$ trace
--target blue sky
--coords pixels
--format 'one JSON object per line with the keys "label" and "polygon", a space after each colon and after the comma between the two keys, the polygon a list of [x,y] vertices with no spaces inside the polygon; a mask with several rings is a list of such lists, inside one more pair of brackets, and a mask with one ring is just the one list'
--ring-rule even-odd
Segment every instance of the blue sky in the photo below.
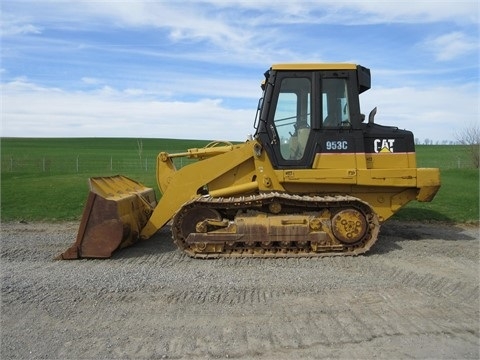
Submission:
{"label": "blue sky", "polygon": [[295,62],[353,62],[371,68],[373,88],[361,96],[362,111],[367,115],[373,107],[378,106],[376,122],[411,130],[419,140],[448,141],[455,139],[455,133],[479,121],[479,4],[478,0],[464,1],[267,1],[261,0],[161,1],[145,0],[119,1],[107,0],[45,1],[1,0],[1,135],[12,137],[94,137],[177,138],[223,140],[244,140],[251,133],[264,72],[274,63]]}

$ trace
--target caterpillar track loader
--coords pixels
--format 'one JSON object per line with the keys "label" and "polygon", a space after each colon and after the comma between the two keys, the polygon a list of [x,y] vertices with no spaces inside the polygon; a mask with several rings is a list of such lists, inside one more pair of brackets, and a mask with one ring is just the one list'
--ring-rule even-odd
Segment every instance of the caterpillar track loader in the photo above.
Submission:
{"label": "caterpillar track loader", "polygon": [[[150,237],[170,221],[173,239],[177,246],[190,256],[199,258],[236,257],[306,257],[361,254],[370,249],[377,239],[381,224],[412,200],[431,201],[440,187],[439,169],[417,168],[413,134],[409,131],[374,123],[376,107],[366,120],[360,110],[359,95],[371,87],[370,70],[358,64],[274,64],[266,73],[254,126],[256,134],[243,144],[220,142],[174,154],[162,152],[158,155],[156,177],[162,195],[158,203],[153,190],[123,176],[91,178],[89,194],[75,243],[57,258],[65,259],[110,257],[113,251]],[[184,157],[199,160],[179,169],[175,168],[173,158]]]}

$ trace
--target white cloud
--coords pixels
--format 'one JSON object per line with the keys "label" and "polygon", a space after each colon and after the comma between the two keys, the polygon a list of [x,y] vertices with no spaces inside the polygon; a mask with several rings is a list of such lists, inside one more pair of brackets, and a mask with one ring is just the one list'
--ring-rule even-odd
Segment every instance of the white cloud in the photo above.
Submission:
{"label": "white cloud", "polygon": [[420,0],[413,2],[410,0],[397,0],[395,1],[365,1],[339,2],[338,7],[344,9],[350,9],[355,12],[359,11],[358,20],[368,23],[427,23],[443,21],[451,21],[457,23],[464,24],[469,23],[473,24],[478,23],[479,15],[479,6],[477,0],[442,1]]}
{"label": "white cloud", "polygon": [[283,35],[276,30],[275,26],[291,24],[328,24],[357,25],[403,23],[425,23],[443,21],[449,21],[461,24],[477,24],[479,10],[477,1],[437,1],[421,0],[413,3],[409,0],[389,1],[298,1],[282,1],[275,6],[268,0],[246,1],[211,1],[159,2],[149,0],[127,1],[100,1],[80,0],[73,3],[69,1],[25,1],[18,5],[21,13],[28,14],[31,24],[25,24],[23,31],[39,31],[40,27],[32,24],[39,23],[46,27],[84,29],[90,30],[108,25],[114,28],[152,28],[163,29],[169,33],[169,39],[174,42],[206,42],[220,49],[242,56],[244,61],[251,61],[261,55],[265,56],[271,53],[277,43],[281,42]]}
{"label": "white cloud", "polygon": [[362,109],[368,117],[368,112],[376,106],[379,108],[375,118],[375,122],[412,131],[415,137],[421,139],[429,138],[436,141],[449,140],[454,140],[454,133],[464,128],[467,124],[478,121],[480,101],[480,95],[478,91],[478,85],[474,83],[449,87],[430,87],[418,88],[410,87],[388,88],[373,88],[361,96]]}
{"label": "white cloud", "polygon": [[83,83],[91,85],[96,85],[101,83],[103,82],[99,79],[90,77],[82,77],[81,80]]}
{"label": "white cloud", "polygon": [[30,137],[138,137],[181,138],[223,140],[245,140],[248,133],[252,133],[252,126],[256,109],[231,109],[224,107],[220,99],[204,99],[190,102],[184,101],[154,101],[132,96],[108,87],[92,92],[69,92],[41,87],[23,80],[19,80],[2,86],[1,90],[4,95],[4,105],[2,115],[2,136],[13,137],[24,137],[26,128]]}
{"label": "white cloud", "polygon": [[[330,43],[331,37],[323,32],[309,38],[295,31],[294,26],[307,24],[317,27],[322,24],[361,25],[403,23],[425,23],[447,21],[463,25],[478,23],[478,1],[445,1],[437,2],[422,0],[412,3],[406,0],[383,1],[280,1],[276,7],[268,0],[246,1],[222,1],[216,0],[172,2],[144,0],[130,1],[106,0],[100,1],[82,0],[74,1],[51,1],[22,1],[18,3],[10,2],[8,7],[12,12],[16,10],[16,18],[29,19],[32,29],[40,29],[39,24],[49,30],[66,30],[70,32],[82,30],[95,32],[99,29],[119,32],[128,30],[152,32],[158,34],[158,44],[156,39],[149,37],[152,47],[138,39],[138,44],[112,44],[105,50],[105,44],[83,43],[83,39],[60,45],[58,38],[52,43],[42,36],[42,44],[58,49],[62,46],[72,52],[74,47],[88,46],[92,52],[98,45],[98,51],[122,54],[137,52],[141,56],[156,57],[162,60],[183,60],[223,65],[228,63],[246,66],[264,65],[279,62],[314,61],[344,61],[354,53],[358,53],[358,41],[352,45],[346,41]],[[466,51],[478,39],[466,36],[441,50],[441,46],[430,45],[440,61]],[[315,45],[305,51],[299,51],[291,46],[297,46],[302,41],[316,41]],[[329,48],[322,48],[321,43],[326,44]]]}
{"label": "white cloud", "polygon": [[[310,1],[299,0],[279,1],[275,7],[270,0],[249,1],[241,0],[234,1],[212,0],[209,1],[191,1],[181,4],[180,10],[186,10],[185,19],[191,19],[199,16],[218,14],[219,10],[226,14],[233,13],[238,15],[237,19],[228,18],[229,22],[237,20],[239,25],[246,20],[246,25],[276,23],[342,23],[346,25],[353,24],[406,23],[424,23],[442,21],[451,21],[465,24],[478,22],[479,12],[479,6],[477,0],[449,1],[442,1],[420,0],[413,3],[409,0],[385,1],[365,1],[361,0],[347,1],[326,0]],[[125,6],[139,17],[134,17],[138,23],[150,23],[152,15],[177,6],[160,7],[147,0],[130,3]],[[242,11],[248,12],[248,16],[242,16]],[[181,23],[170,25],[182,27]],[[216,20],[223,18],[220,16],[215,16]]]}
{"label": "white cloud", "polygon": [[[221,99],[207,98],[194,101],[160,101],[138,95],[132,97],[129,90],[121,91],[108,87],[88,92],[68,92],[53,88],[41,87],[22,79],[3,85],[4,105],[2,116],[2,136],[25,136],[26,128],[30,137],[138,137],[177,138],[220,140],[244,140],[248,134],[253,132],[253,122],[255,115],[255,107],[244,109],[234,109],[227,107]],[[385,125],[395,126],[412,131],[416,137],[422,140],[428,138],[436,141],[453,140],[453,134],[461,129],[467,124],[478,120],[479,96],[476,84],[468,84],[455,87],[414,88],[410,87],[372,89],[361,96],[362,109],[367,114],[373,107],[378,106],[376,122]]]}
{"label": "white cloud", "polygon": [[478,39],[474,39],[459,31],[454,31],[434,38],[430,38],[424,41],[422,45],[426,49],[432,52],[438,61],[448,61],[479,50]]}
{"label": "white cloud", "polygon": [[241,10],[247,11],[251,17],[248,24],[260,23],[256,20],[261,19],[263,23],[317,23],[369,24],[390,23],[396,22],[403,23],[422,23],[442,21],[452,21],[460,23],[477,23],[479,15],[479,5],[477,0],[438,1],[426,0],[418,0],[414,2],[410,0],[382,1],[375,1],[353,0],[349,1],[327,0],[308,1],[302,0],[279,0],[274,7],[271,0],[258,0],[254,1],[236,0],[210,0],[206,1],[188,1],[186,6],[192,7],[196,4],[201,6],[210,5],[215,9],[226,11],[232,10],[237,12]]}
{"label": "white cloud", "polygon": [[42,27],[38,26],[32,24],[32,20],[20,16],[16,16],[6,13],[1,16],[0,27],[0,33],[4,36],[10,36],[30,34],[40,34],[42,31]]}

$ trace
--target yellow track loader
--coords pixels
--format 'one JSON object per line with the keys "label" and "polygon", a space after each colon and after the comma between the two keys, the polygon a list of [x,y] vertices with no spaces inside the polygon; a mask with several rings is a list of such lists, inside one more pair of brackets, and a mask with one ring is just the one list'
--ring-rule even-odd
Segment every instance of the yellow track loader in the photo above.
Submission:
{"label": "yellow track loader", "polygon": [[[360,65],[339,63],[335,64],[275,64],[266,72],[254,125],[255,135],[242,144],[220,142],[174,154],[162,152],[158,155],[156,177],[162,195],[158,203],[153,190],[123,176],[90,178],[90,191],[75,243],[57,258],[65,259],[110,257],[113,251],[151,237],[170,221],[173,239],[179,249],[196,258],[239,257],[306,257],[362,254],[377,241],[380,225],[411,200],[431,201],[440,187],[440,170],[432,168],[417,168],[413,134],[407,130],[375,124],[375,108],[366,120],[360,110],[359,95],[371,87],[370,70]],[[173,158],[184,157],[198,160],[179,169],[174,166]]]}

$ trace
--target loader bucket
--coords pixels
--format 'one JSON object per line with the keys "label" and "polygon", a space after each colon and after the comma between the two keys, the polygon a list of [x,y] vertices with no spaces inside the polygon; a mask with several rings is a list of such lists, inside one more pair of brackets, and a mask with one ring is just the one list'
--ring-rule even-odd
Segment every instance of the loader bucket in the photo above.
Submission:
{"label": "loader bucket", "polygon": [[56,259],[101,258],[109,258],[113,251],[133,244],[138,241],[140,232],[147,222],[156,204],[156,200],[154,190],[124,176],[118,175],[109,177],[97,177],[89,179],[90,190],[75,243],[64,252],[56,257]]}

